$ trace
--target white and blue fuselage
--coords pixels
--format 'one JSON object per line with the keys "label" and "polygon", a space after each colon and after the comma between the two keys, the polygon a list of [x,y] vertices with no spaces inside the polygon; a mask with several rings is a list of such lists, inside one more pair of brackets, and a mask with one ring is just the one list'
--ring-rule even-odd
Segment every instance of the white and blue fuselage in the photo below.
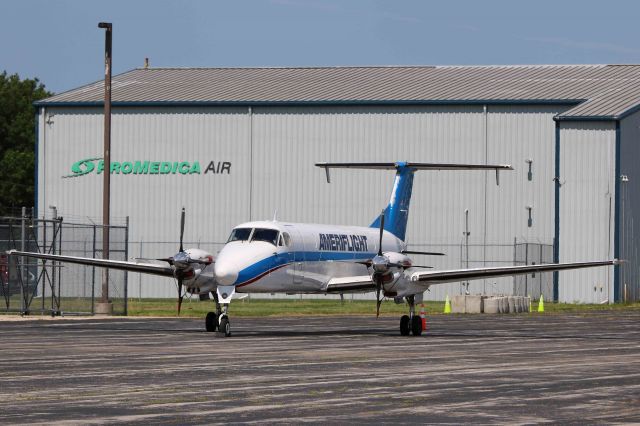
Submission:
{"label": "white and blue fuselage", "polygon": [[[235,290],[240,293],[248,292],[325,293],[329,280],[336,278],[369,274],[367,265],[354,262],[365,262],[375,256],[378,251],[379,230],[371,227],[344,226],[268,221],[256,221],[238,225],[234,228],[228,241],[216,258],[214,275],[218,285],[235,286]],[[385,231],[382,240],[382,252],[401,252],[405,247],[404,242],[389,232]]]}

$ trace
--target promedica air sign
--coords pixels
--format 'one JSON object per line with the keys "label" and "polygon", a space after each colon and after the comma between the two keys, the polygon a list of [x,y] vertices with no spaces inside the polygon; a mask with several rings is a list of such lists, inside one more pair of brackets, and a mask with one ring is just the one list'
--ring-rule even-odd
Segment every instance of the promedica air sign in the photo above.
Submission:
{"label": "promedica air sign", "polygon": [[[122,162],[112,161],[110,165],[110,174],[137,175],[159,175],[178,174],[182,175],[203,174],[230,174],[231,162],[221,161],[210,161],[203,172],[199,161],[195,161],[191,162],[187,161],[164,161],[136,160]],[[75,162],[71,167],[72,174],[64,176],[62,178],[77,177],[93,174],[101,174],[104,170],[104,161],[100,158],[89,158]]]}

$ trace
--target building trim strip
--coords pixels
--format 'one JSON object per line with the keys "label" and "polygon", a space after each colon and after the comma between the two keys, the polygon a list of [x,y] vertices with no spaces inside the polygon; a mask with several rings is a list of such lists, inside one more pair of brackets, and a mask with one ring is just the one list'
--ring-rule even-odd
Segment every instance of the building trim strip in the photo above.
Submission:
{"label": "building trim strip", "polygon": [[[560,139],[561,133],[560,122],[556,120],[555,123],[555,178],[554,201],[554,230],[553,253],[553,259],[554,263],[559,263],[559,248],[560,226],[560,190],[561,186],[560,179]],[[555,271],[553,274],[553,296],[554,302],[559,302],[559,272]]]}
{"label": "building trim strip", "polygon": [[[615,193],[614,216],[614,258],[618,259],[620,256],[620,205],[620,174],[621,152],[621,130],[620,121],[616,121],[615,126],[615,180]],[[620,271],[620,266],[616,265],[614,267],[614,302],[622,302],[621,294]]]}
{"label": "building trim strip", "polygon": [[[576,105],[586,101],[583,99],[463,99],[459,100],[320,100],[298,101],[253,101],[249,100],[243,101],[113,101],[111,106],[130,107],[164,107],[168,106],[181,107],[224,106],[228,107],[269,106],[354,106],[419,105],[521,105]],[[35,106],[95,107],[102,107],[105,102],[101,101],[66,102],[62,101],[54,102],[39,101],[34,103]]]}

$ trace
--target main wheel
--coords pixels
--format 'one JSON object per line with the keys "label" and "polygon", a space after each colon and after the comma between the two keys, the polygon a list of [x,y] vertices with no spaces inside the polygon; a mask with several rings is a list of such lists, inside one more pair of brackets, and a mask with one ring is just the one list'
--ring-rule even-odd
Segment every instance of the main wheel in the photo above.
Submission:
{"label": "main wheel", "polygon": [[408,336],[410,333],[410,328],[409,326],[410,320],[409,316],[405,315],[403,315],[400,320],[400,332],[402,336]]}
{"label": "main wheel", "polygon": [[229,337],[231,336],[229,319],[225,316],[220,321],[219,327],[219,331],[220,333],[224,333],[225,337]]}
{"label": "main wheel", "polygon": [[422,333],[422,320],[420,316],[416,315],[412,317],[411,324],[411,331],[414,336],[420,336]]}
{"label": "main wheel", "polygon": [[218,325],[218,319],[216,313],[212,312],[208,312],[206,316],[205,322],[206,326],[206,331],[209,332],[215,332]]}

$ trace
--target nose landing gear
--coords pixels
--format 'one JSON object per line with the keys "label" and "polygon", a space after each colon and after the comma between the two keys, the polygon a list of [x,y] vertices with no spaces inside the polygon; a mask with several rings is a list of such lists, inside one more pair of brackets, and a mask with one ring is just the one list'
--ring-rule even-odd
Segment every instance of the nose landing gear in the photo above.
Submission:
{"label": "nose landing gear", "polygon": [[229,318],[228,317],[228,304],[220,305],[217,292],[212,292],[213,297],[216,307],[216,312],[208,312],[205,319],[206,332],[213,332],[217,331],[226,337],[230,337],[231,335]]}
{"label": "nose landing gear", "polygon": [[403,336],[407,336],[412,333],[415,336],[420,336],[422,333],[422,321],[419,315],[415,315],[415,299],[414,295],[405,297],[409,306],[409,315],[403,315],[400,320],[400,334]]}

